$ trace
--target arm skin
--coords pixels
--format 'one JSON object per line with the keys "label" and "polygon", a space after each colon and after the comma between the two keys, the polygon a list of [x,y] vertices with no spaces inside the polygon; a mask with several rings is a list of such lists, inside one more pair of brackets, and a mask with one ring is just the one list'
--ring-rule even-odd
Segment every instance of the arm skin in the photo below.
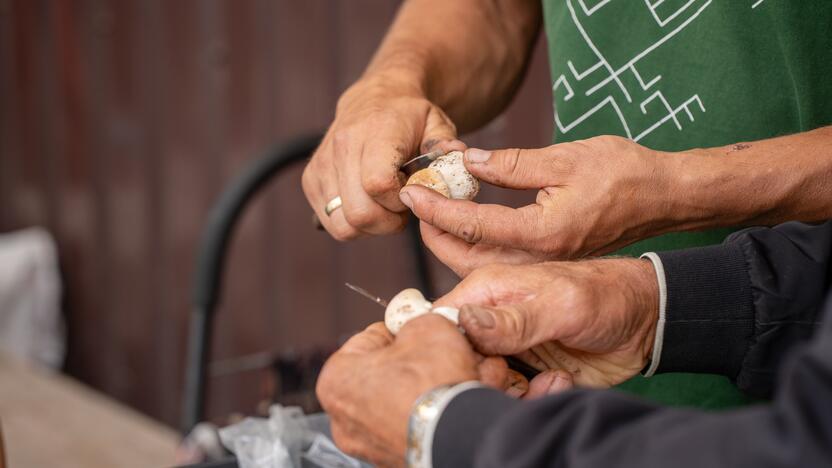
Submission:
{"label": "arm skin", "polygon": [[[410,0],[404,2],[390,30],[363,76],[339,98],[334,121],[303,173],[302,183],[305,194],[324,228],[338,240],[347,240],[367,235],[389,234],[402,230],[407,222],[406,208],[399,200],[398,193],[406,178],[399,169],[402,163],[418,154],[436,150],[465,150],[465,144],[457,139],[457,127],[464,131],[475,129],[499,113],[511,99],[521,79],[541,21],[540,2],[524,0]],[[328,215],[323,208],[338,195],[343,206]]]}
{"label": "arm skin", "polygon": [[[703,229],[715,227],[743,225],[773,225],[788,221],[816,222],[832,218],[832,126],[794,135],[703,150],[692,150],[668,162],[681,189],[674,191],[673,205],[676,211],[685,214],[673,230]],[[667,213],[669,219],[674,219],[671,213]]]}
{"label": "arm skin", "polygon": [[496,205],[446,199],[423,187],[407,186],[400,193],[401,198],[422,221],[422,236],[427,245],[439,259],[463,277],[475,268],[492,263],[520,264],[606,254],[645,238],[667,233],[732,226],[773,225],[790,220],[816,222],[832,217],[832,126],[794,135],[723,147],[675,152],[654,151],[622,137],[603,136],[536,149],[483,150],[468,149],[465,156],[466,168],[481,180],[510,189],[539,189],[536,203],[517,209]]}
{"label": "arm skin", "polygon": [[533,43],[539,31],[541,15],[539,2],[523,0],[409,0],[403,4],[390,30],[361,79],[385,78],[418,88],[427,98],[444,110],[462,132],[471,131],[485,124],[502,111],[513,96],[523,76]]}

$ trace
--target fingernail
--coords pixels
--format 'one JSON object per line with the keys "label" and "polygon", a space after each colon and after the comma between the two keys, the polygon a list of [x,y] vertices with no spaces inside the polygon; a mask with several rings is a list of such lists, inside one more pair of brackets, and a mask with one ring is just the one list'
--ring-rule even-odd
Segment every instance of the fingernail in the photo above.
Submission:
{"label": "fingernail", "polygon": [[553,394],[562,392],[571,388],[571,383],[568,379],[558,375],[554,379],[550,386],[547,393],[549,394]]}
{"label": "fingernail", "polygon": [[526,390],[516,386],[510,386],[509,388],[505,390],[506,395],[507,395],[513,398],[519,398],[523,396],[526,392]]}
{"label": "fingernail", "polygon": [[465,157],[469,162],[474,163],[484,163],[488,161],[491,156],[491,152],[479,149],[473,148],[469,148],[465,153]]}
{"label": "fingernail", "polygon": [[465,305],[461,310],[460,314],[466,314],[476,327],[482,329],[493,329],[495,326],[495,319],[493,315],[490,311],[475,306]]}
{"label": "fingernail", "polygon": [[410,194],[403,190],[399,192],[399,197],[402,203],[407,206],[407,207],[412,209],[412,207],[413,203]]}

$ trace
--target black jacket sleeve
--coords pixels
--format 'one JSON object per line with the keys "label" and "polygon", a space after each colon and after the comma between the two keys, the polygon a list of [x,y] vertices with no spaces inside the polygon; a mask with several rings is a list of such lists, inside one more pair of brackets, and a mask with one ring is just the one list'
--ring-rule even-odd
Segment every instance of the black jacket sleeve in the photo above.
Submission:
{"label": "black jacket sleeve", "polygon": [[822,295],[829,284],[832,223],[814,226],[791,223],[772,229],[745,230],[731,237],[724,245],[662,255],[668,281],[667,317],[678,340],[666,333],[661,367],[677,370],[718,371],[733,378],[747,389],[765,390],[778,383],[774,403],[717,414],[661,407],[615,391],[577,390],[531,402],[520,402],[488,389],[470,390],[456,397],[442,413],[432,445],[435,468],[471,466],[512,468],[529,467],[687,467],[832,466],[832,296],[826,305],[824,328],[817,326]]}
{"label": "black jacket sleeve", "polygon": [[815,226],[793,222],[772,228],[751,228],[732,234],[722,245],[659,253],[664,268],[667,288],[666,321],[662,354],[657,372],[694,372],[719,374],[732,378],[741,390],[758,397],[770,397],[782,359],[796,342],[803,342],[810,338],[818,324],[818,312],[830,282],[830,259],[832,255],[832,221]]}

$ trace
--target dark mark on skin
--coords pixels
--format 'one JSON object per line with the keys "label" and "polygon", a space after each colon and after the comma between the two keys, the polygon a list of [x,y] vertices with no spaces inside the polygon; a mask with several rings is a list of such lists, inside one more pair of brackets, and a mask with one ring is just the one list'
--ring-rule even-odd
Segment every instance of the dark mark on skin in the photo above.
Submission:
{"label": "dark mark on skin", "polygon": [[732,146],[732,150],[730,151],[741,151],[749,148],[752,146],[749,144],[739,143]]}
{"label": "dark mark on skin", "polygon": [[422,145],[422,151],[424,152],[428,152],[432,150],[434,146],[438,143],[438,139],[430,139],[425,141]]}

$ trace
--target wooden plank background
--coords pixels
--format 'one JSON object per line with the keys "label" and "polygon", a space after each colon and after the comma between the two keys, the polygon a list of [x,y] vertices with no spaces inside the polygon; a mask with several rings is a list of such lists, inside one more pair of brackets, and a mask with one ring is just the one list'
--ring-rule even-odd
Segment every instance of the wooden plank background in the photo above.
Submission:
{"label": "wooden plank background", "polygon": [[[359,76],[394,15],[398,0],[0,0],[0,232],[41,224],[57,237],[65,280],[69,346],[67,372],[166,423],[177,424],[179,417],[190,284],[197,238],[213,200],[233,175],[272,143],[329,124],[337,96]],[[213,358],[220,359],[266,350],[281,351],[327,345],[379,318],[379,310],[341,287],[346,279],[388,296],[416,282],[414,265],[405,235],[340,244],[309,227],[310,212],[300,189],[301,166],[283,173],[251,207],[233,241],[223,305],[218,315]],[[548,144],[552,130],[550,87],[543,43],[539,42],[525,83],[510,109],[486,128],[464,139],[480,147],[541,146]],[[211,380],[208,402],[211,416],[254,410],[263,373],[251,372]],[[485,190],[482,199],[518,205],[534,195]],[[437,290],[448,290],[456,281],[450,272],[434,263]]]}

